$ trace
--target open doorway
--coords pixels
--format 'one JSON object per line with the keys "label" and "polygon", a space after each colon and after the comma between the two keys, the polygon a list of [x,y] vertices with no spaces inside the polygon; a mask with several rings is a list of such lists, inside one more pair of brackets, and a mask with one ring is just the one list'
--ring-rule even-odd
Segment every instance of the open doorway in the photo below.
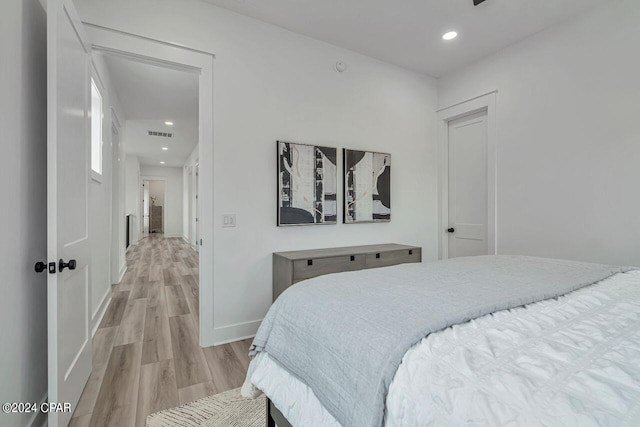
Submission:
{"label": "open doorway", "polygon": [[[129,223],[129,244],[125,254],[127,270],[122,278],[115,278],[110,301],[96,328],[93,346],[101,352],[94,355],[94,363],[90,385],[81,396],[72,418],[89,420],[91,424],[100,424],[108,414],[119,414],[116,400],[100,397],[106,394],[130,395],[140,386],[134,381],[123,381],[121,390],[112,390],[114,378],[126,376],[126,372],[109,370],[124,353],[140,372],[151,366],[173,372],[169,380],[161,376],[159,388],[189,393],[193,385],[205,384],[211,380],[205,350],[200,347],[200,289],[201,275],[199,250],[200,240],[198,189],[200,185],[200,73],[193,69],[114,52],[110,50],[95,50],[92,55],[96,68],[96,85],[119,113],[120,127],[110,126],[112,144],[118,143],[118,154],[114,148],[109,158],[120,163],[123,187],[113,187],[112,197],[108,199],[95,192],[96,207],[121,200],[124,207],[120,213],[113,210],[115,228]],[[161,408],[153,408],[154,396],[151,388],[148,393],[137,393],[137,397],[150,403],[136,406],[136,411],[120,415],[136,419],[118,419],[115,424],[142,424],[147,414]],[[119,238],[112,238],[110,253],[116,254],[122,243]],[[93,117],[103,117],[98,111]],[[96,266],[104,261],[96,259]],[[96,215],[103,211],[96,208]]]}
{"label": "open doorway", "polygon": [[143,178],[143,236],[147,236],[150,234],[164,234],[165,217],[164,212],[167,198],[166,191],[166,179],[151,179]]}

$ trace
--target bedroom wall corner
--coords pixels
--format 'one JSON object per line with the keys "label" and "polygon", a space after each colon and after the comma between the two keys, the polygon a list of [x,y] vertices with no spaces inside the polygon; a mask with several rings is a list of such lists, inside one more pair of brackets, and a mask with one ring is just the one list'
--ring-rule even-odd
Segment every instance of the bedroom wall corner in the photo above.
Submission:
{"label": "bedroom wall corner", "polygon": [[617,0],[603,5],[570,21],[548,29],[478,62],[439,79],[439,108],[443,108],[494,90],[499,90],[497,111],[498,157],[497,206],[497,253],[543,256],[622,265],[640,265],[640,216],[640,199],[634,197],[640,177],[640,147],[637,128],[637,95],[640,91],[640,56],[634,54],[640,42],[640,3],[634,0]]}

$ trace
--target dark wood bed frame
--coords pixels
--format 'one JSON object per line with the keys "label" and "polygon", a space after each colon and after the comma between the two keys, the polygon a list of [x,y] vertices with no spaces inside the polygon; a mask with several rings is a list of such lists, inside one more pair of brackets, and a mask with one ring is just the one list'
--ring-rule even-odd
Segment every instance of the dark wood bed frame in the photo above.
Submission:
{"label": "dark wood bed frame", "polygon": [[273,404],[267,396],[266,401],[266,416],[267,414],[266,425],[268,427],[285,427],[293,427],[289,422],[283,415]]}

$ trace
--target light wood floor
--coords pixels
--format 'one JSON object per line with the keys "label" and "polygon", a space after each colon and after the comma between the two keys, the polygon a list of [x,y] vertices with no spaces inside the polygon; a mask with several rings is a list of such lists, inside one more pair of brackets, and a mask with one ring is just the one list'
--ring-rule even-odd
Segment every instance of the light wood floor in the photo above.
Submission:
{"label": "light wood floor", "polygon": [[128,270],[122,282],[113,288],[112,300],[93,339],[93,370],[72,418],[70,426],[145,426],[146,415],[241,386],[249,363],[247,356],[250,340],[215,347],[201,348],[198,343],[198,255],[182,239],[170,238],[152,234],[127,252]]}

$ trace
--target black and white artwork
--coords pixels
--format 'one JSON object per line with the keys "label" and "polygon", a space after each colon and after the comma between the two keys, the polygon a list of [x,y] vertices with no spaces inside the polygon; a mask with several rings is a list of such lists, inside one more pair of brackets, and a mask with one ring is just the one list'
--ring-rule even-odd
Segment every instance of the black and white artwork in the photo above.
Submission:
{"label": "black and white artwork", "polygon": [[344,149],[344,223],[374,222],[391,221],[391,154],[371,152]]}
{"label": "black and white artwork", "polygon": [[337,149],[333,148],[278,141],[277,145],[278,155],[278,226],[325,224],[335,224],[337,220]]}

